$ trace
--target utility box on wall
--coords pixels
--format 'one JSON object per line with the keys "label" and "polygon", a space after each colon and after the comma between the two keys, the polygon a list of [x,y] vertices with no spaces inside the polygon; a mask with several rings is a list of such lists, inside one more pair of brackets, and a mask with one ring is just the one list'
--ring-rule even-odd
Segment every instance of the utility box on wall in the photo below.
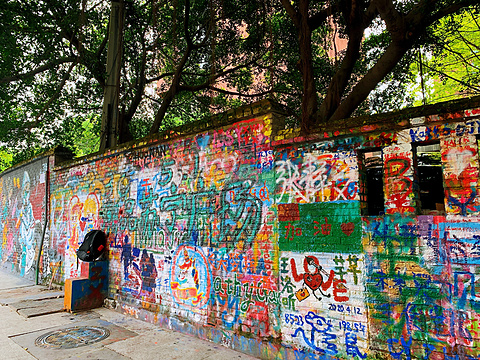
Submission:
{"label": "utility box on wall", "polygon": [[65,284],[64,309],[71,312],[96,308],[102,306],[108,292],[108,261],[102,260],[103,261],[83,262],[81,264],[81,276],[78,278],[72,278],[66,279]]}

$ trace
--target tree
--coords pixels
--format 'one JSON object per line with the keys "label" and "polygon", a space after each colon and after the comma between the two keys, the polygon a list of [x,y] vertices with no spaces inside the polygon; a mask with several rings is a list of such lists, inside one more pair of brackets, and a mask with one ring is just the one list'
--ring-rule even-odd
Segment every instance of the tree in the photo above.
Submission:
{"label": "tree", "polygon": [[[360,106],[385,78],[399,67],[403,69],[402,73],[408,73],[408,61],[419,45],[432,43],[432,26],[447,16],[462,13],[467,8],[471,11],[478,10],[478,1],[469,0],[447,1],[422,0],[416,1],[395,1],[391,0],[310,2],[309,0],[300,0],[293,2],[286,0],[280,1],[297,29],[300,61],[299,65],[302,76],[303,91],[302,106],[302,128],[307,133],[314,125],[323,124],[329,121],[347,118]],[[316,31],[325,27],[331,27],[333,23],[339,31],[339,36],[348,40],[345,49],[336,66],[322,100],[319,101],[313,61],[313,37]],[[367,29],[382,30],[379,34],[366,37],[365,33]],[[377,43],[375,49],[367,46],[372,36]],[[365,72],[357,72],[358,66],[363,63]]]}
{"label": "tree", "polygon": [[[329,121],[369,112],[391,110],[413,103],[406,89],[418,73],[411,69],[420,49],[431,49],[452,37],[438,25],[447,18],[450,29],[461,20],[455,16],[467,11],[478,16],[478,1],[470,0],[370,0],[336,0],[316,2],[305,0],[245,0],[231,1],[209,0],[117,0],[123,6],[122,51],[119,88],[119,111],[118,143],[122,143],[180,123],[196,121],[206,115],[267,96],[286,105],[306,133]],[[98,148],[101,129],[99,121],[108,71],[106,67],[110,2],[106,0],[38,0],[30,2],[10,0],[0,3],[2,35],[0,39],[0,146],[7,144],[10,148],[39,149],[59,144],[69,147],[79,155]],[[95,134],[95,140],[86,142],[87,134]],[[477,51],[473,45],[466,52]]]}
{"label": "tree", "polygon": [[[264,45],[264,10],[262,1],[225,2],[214,0],[175,0],[174,2],[149,0],[143,1],[124,0],[123,52],[120,85],[119,112],[119,144],[149,133],[154,133],[179,118],[185,121],[194,121],[217,106],[222,109],[229,105],[228,96],[251,83],[256,61],[261,60],[266,52]],[[100,113],[107,75],[106,62],[110,5],[109,1],[40,0],[26,3],[19,0],[11,0],[0,4],[0,11],[5,15],[0,21],[4,34],[0,42],[3,61],[0,66],[1,141],[17,148],[27,148],[39,143],[41,147],[63,144],[75,148],[76,129],[83,124],[82,119],[98,119]],[[218,94],[214,97],[210,95],[212,91]],[[222,83],[224,88],[215,88]]]}
{"label": "tree", "polygon": [[0,172],[4,171],[5,170],[11,166],[13,158],[13,155],[11,154],[7,151],[0,148]]}
{"label": "tree", "polygon": [[450,100],[461,97],[480,95],[480,18],[470,8],[459,15],[452,15],[441,19],[435,27],[434,35],[437,40],[428,45],[419,47],[417,59],[411,71],[417,74],[418,80],[413,90],[419,92],[417,105]]}

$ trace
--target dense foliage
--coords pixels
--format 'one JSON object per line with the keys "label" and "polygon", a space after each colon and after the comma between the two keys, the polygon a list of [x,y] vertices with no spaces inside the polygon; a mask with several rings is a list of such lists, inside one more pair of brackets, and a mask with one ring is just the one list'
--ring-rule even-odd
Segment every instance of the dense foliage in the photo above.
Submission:
{"label": "dense foliage", "polygon": [[426,104],[451,100],[460,96],[474,96],[480,94],[480,19],[477,13],[468,8],[467,10],[457,15],[452,15],[441,19],[431,30],[432,41],[419,47],[417,59],[411,70],[417,75],[418,81],[413,89],[417,91],[417,97],[416,105]]}
{"label": "dense foliage", "polygon": [[[291,110],[292,117],[306,132],[324,122],[357,114],[390,110],[413,104],[414,99],[408,91],[408,84],[414,84],[418,75],[418,54],[420,47],[432,54],[427,66],[440,69],[449,62],[437,60],[438,44],[447,44],[453,36],[451,31],[467,11],[478,26],[478,1],[468,0],[442,1],[424,0],[396,1],[390,0],[354,1],[262,0],[234,1],[212,0],[121,0],[123,16],[119,111],[119,143],[186,122],[194,122],[208,114],[266,97],[279,101]],[[24,153],[19,158],[58,145],[67,146],[79,156],[98,150],[107,68],[108,28],[111,3],[105,0],[37,0],[33,1],[7,0],[0,3],[0,132],[0,146],[8,153]],[[478,50],[477,33],[462,33],[469,46],[461,51],[467,63]],[[478,79],[478,67],[467,76]]]}

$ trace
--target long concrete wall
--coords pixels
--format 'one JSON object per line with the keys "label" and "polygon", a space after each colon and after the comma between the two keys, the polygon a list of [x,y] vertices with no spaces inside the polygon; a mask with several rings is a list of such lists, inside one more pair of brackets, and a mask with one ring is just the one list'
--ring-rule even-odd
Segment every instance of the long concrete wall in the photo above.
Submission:
{"label": "long concrete wall", "polygon": [[49,199],[46,195],[48,166],[49,156],[35,160],[25,165],[3,173],[0,177],[0,237],[1,241],[0,254],[0,263],[1,267],[19,275],[35,281],[37,273],[37,266],[41,266],[41,259],[38,255],[40,251],[46,218],[45,210]]}
{"label": "long concrete wall", "polygon": [[[60,263],[59,280],[79,275],[75,252],[88,230],[99,228],[109,233],[110,295],[119,311],[156,324],[191,334],[266,359],[480,359],[480,299],[477,294],[480,258],[480,219],[478,141],[480,125],[480,109],[460,112],[380,123],[360,124],[323,133],[309,139],[297,137],[294,131],[275,129],[277,114],[252,111],[251,117],[208,131],[158,142],[143,142],[129,148],[56,167],[51,173],[48,235],[44,244],[42,279],[48,281]],[[439,140],[440,181],[431,178],[426,186],[419,183],[418,145],[427,145]],[[381,186],[367,188],[365,154],[380,149]],[[444,200],[434,209],[422,211],[421,195],[440,183],[444,186]],[[369,203],[375,194],[383,194],[383,203],[380,215],[369,215]],[[4,239],[12,238],[14,221],[2,216]],[[2,204],[12,201],[6,191],[6,177],[2,177]],[[2,261],[13,254],[10,248],[2,247]],[[13,182],[21,191],[23,169]]]}

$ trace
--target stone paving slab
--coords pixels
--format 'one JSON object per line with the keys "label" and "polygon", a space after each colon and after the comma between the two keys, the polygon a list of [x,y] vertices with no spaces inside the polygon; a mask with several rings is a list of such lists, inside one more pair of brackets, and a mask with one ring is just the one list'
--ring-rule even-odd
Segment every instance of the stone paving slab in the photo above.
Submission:
{"label": "stone paving slab", "polygon": [[[31,286],[35,283],[33,281],[19,276],[12,276],[12,274],[5,270],[0,268],[0,275],[2,280],[0,283],[0,290],[12,289],[14,288]],[[4,275],[6,276],[1,276]]]}
{"label": "stone paving slab", "polygon": [[210,342],[178,333],[171,330],[158,329],[145,333],[139,338],[131,338],[124,341],[114,343],[106,347],[118,353],[126,356],[133,360],[158,359],[181,360],[252,360],[257,358],[249,356]]}
{"label": "stone paving slab", "polygon": [[[44,301],[48,299],[63,301],[61,297],[62,292],[35,285],[31,281],[29,286],[25,285],[23,279],[17,280],[14,275],[0,271],[0,297],[4,304],[22,303],[12,306],[0,305],[0,359],[17,360],[159,360],[251,360],[256,358],[235,351],[207,341],[192,337],[142,321],[107,308],[100,308],[77,313],[62,312],[30,317],[21,316],[15,308],[21,308],[34,301]],[[85,325],[108,326],[111,331],[111,335],[102,341],[71,349],[43,348],[35,345],[35,340],[40,336],[50,333],[55,330]]]}
{"label": "stone paving slab", "polygon": [[[8,337],[36,358],[52,360],[79,359],[124,359],[126,358],[111,349],[105,348],[107,345],[133,337],[138,335],[138,334],[101,319],[93,319],[88,321],[78,322],[69,326],[61,326],[47,329],[39,330],[33,332],[10,336]],[[41,336],[56,330],[63,330],[69,328],[82,326],[91,326],[102,327],[108,329],[110,334],[107,338],[101,341],[74,348],[65,348],[43,347],[35,344],[35,340]]]}
{"label": "stone paving slab", "polygon": [[25,300],[9,304],[9,308],[10,307],[18,312],[17,313],[27,318],[36,316],[40,316],[64,311],[64,303],[63,298],[54,297],[54,298],[43,299],[35,300]]}
{"label": "stone paving slab", "polygon": [[[131,360],[131,359],[120,354],[112,350],[105,348],[100,349],[93,349],[95,350],[90,349],[90,351],[83,353],[72,355],[64,360]],[[155,357],[151,357],[151,359],[155,359]],[[227,359],[222,359],[225,360]]]}
{"label": "stone paving slab", "polygon": [[257,358],[232,350],[217,344],[156,326],[156,325],[133,318],[105,308],[94,309],[104,319],[117,325],[126,328],[139,334],[138,337],[127,339],[123,341],[107,345],[108,348],[133,360],[177,360],[253,360]]}
{"label": "stone paving slab", "polygon": [[24,300],[39,300],[46,299],[64,297],[64,291],[54,290],[49,290],[43,286],[39,286],[32,285],[28,286],[6,289],[0,289],[0,305],[6,305]]}

